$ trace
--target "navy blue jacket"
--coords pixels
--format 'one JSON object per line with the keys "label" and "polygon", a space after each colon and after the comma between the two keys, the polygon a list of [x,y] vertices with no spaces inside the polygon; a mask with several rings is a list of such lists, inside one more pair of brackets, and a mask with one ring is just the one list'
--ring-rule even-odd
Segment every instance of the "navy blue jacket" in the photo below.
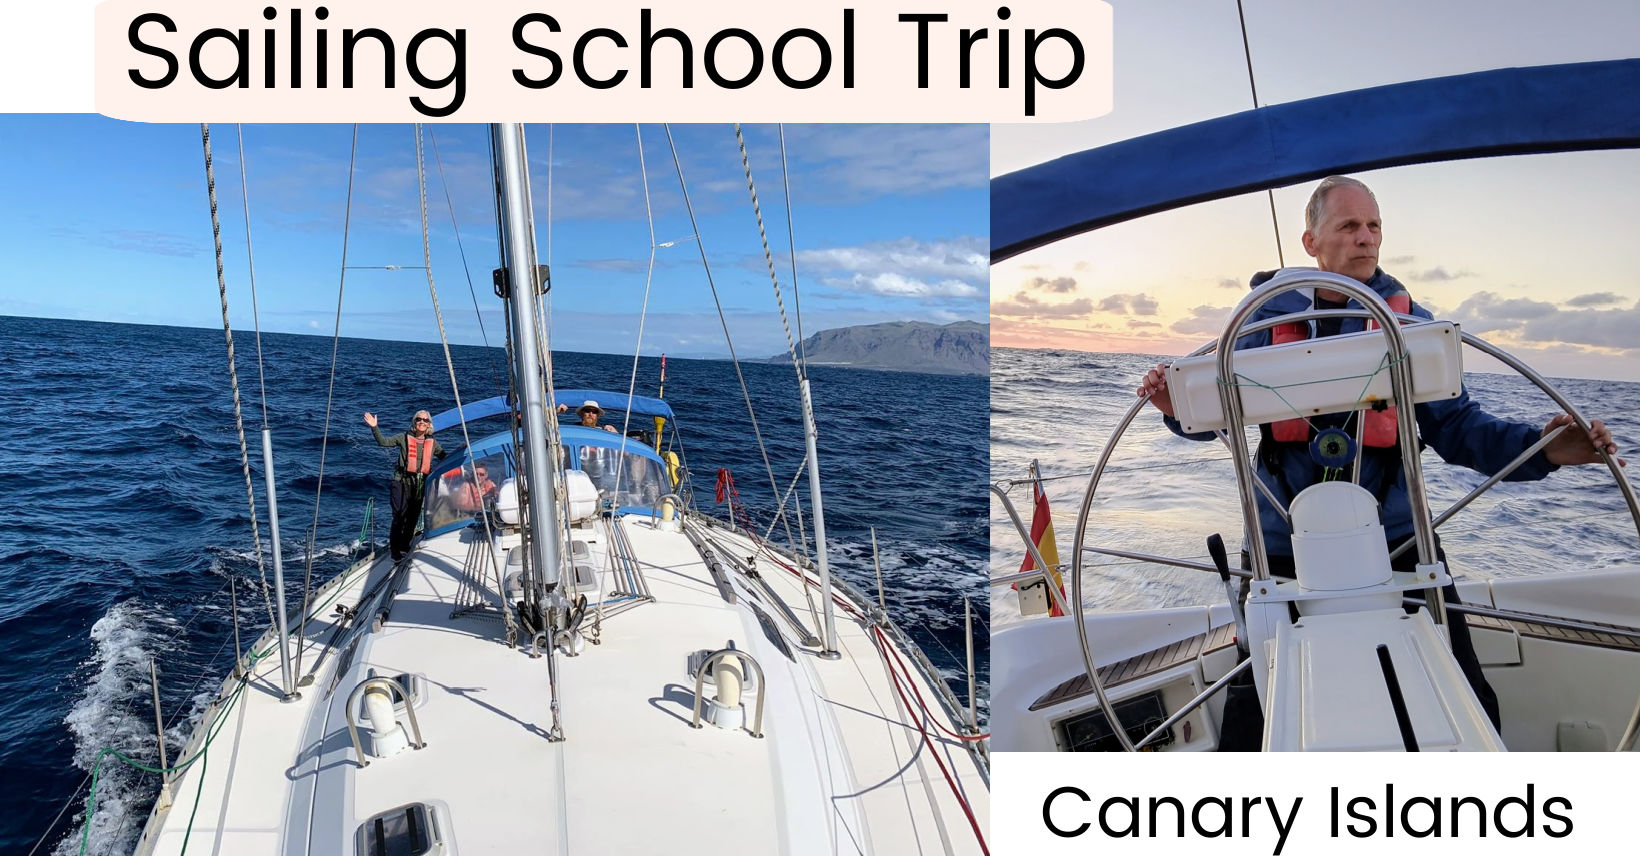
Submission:
{"label": "navy blue jacket", "polygon": [[[1458,397],[1415,405],[1415,415],[1421,439],[1447,461],[1492,476],[1542,436],[1540,426],[1500,419],[1483,411],[1464,390]],[[1413,527],[1409,498],[1398,455],[1393,457],[1363,454],[1360,484],[1370,486],[1388,483],[1379,514],[1391,544],[1412,535]],[[1279,443],[1259,454],[1258,475],[1285,507],[1296,493],[1317,482],[1321,474],[1304,443]],[[1266,549],[1270,555],[1292,556],[1289,526],[1260,493],[1257,500]],[[1311,294],[1300,289],[1282,294],[1263,305],[1249,320],[1254,322],[1313,308]],[[1509,481],[1538,480],[1558,468],[1540,451],[1507,477]],[[1378,269],[1366,285],[1384,297],[1406,290],[1397,280]],[[1271,331],[1267,330],[1239,338],[1236,349],[1267,346],[1271,341]],[[1176,418],[1164,417],[1165,424],[1177,435],[1195,440],[1214,440],[1216,433],[1185,434]],[[1366,318],[1343,318],[1340,335],[1365,330]],[[1410,314],[1432,320],[1431,313],[1413,301]],[[1275,272],[1263,272],[1253,277],[1253,288],[1272,278]],[[1278,463],[1280,477],[1270,471],[1271,460]],[[1394,466],[1393,483],[1383,468]],[[1362,308],[1353,299],[1348,308]]]}

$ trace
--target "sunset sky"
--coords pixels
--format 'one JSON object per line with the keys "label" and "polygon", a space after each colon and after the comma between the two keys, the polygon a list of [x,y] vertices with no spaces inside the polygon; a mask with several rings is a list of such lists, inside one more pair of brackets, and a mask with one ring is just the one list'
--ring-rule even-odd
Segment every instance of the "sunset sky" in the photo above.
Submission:
{"label": "sunset sky", "polygon": [[[1609,151],[1461,161],[1358,173],[1377,194],[1384,225],[1381,266],[1409,286],[1415,300],[1553,375],[1640,379],[1640,244],[1632,236],[1640,217],[1640,151]],[[1261,192],[1146,217],[1051,245],[992,266],[992,345],[1177,355],[1205,342],[1244,293],[1251,272],[1279,266],[1268,196]],[[1504,67],[1623,58],[1640,53],[1640,5],[1612,0],[1547,4],[1520,2],[1386,3],[1350,9],[1346,20],[1297,0],[1250,0],[1244,5],[1260,104],[1280,103],[1369,86]],[[1115,110],[1093,121],[1055,126],[992,126],[992,175],[998,175],[1082,149],[1248,109],[1252,106],[1235,2],[1116,0]],[[1273,193],[1287,265],[1311,264],[1302,247],[1303,209],[1314,181]]]}

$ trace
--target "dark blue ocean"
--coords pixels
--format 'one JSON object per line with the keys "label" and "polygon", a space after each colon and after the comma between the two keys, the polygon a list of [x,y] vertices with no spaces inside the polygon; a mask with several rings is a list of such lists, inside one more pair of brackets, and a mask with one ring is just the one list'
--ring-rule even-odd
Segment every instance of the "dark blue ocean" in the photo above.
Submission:
{"label": "dark blue ocean", "polygon": [[[156,755],[148,662],[157,660],[172,760],[191,729],[190,718],[217,687],[233,658],[229,579],[235,580],[245,644],[266,626],[221,331],[0,316],[0,405],[8,439],[0,448],[0,762],[11,801],[0,817],[0,852],[78,852],[84,793],[96,754],[108,745],[151,764]],[[811,369],[833,569],[866,593],[875,591],[868,526],[876,526],[889,609],[965,699],[963,597],[986,617],[988,379],[818,367]],[[327,447],[323,444],[332,341],[323,337],[263,334],[268,420],[274,435],[284,560],[291,601],[299,599],[311,541],[314,585],[345,568],[359,536],[367,499],[384,509],[392,452],[376,447],[360,415],[374,410],[389,433],[403,430],[414,409],[443,410],[454,402],[439,345],[341,339]],[[670,359],[666,388],[703,509],[711,510],[713,473],[728,466],[756,520],[766,521],[775,505],[730,362]],[[803,442],[792,368],[750,363],[743,368],[782,491],[803,457]],[[157,792],[157,779],[105,763],[90,837],[92,853],[128,853]],[[562,353],[554,357],[560,387],[627,389],[631,357]],[[242,404],[259,507],[263,501],[258,431],[263,425],[254,336],[235,331]],[[464,401],[501,393],[505,370],[501,350],[457,346],[453,357]],[[654,395],[658,360],[642,360],[637,392]],[[324,468],[320,526],[311,531],[321,454]],[[977,624],[981,693],[988,657],[984,624]],[[459,431],[439,435],[445,446],[459,447]],[[372,540],[385,545],[385,513]]]}
{"label": "dark blue ocean", "polygon": [[[991,378],[992,479],[1001,482],[1024,479],[1032,458],[1038,460],[1050,500],[1060,558],[1068,561],[1090,474],[1117,424],[1134,402],[1139,380],[1160,358],[1143,355],[997,348],[992,351]],[[1458,513],[1439,530],[1454,575],[1461,578],[1499,578],[1562,570],[1640,563],[1640,537],[1608,468],[1598,465],[1561,469],[1540,482],[1503,482]],[[1232,465],[1225,444],[1180,439],[1165,428],[1158,413],[1147,404],[1116,449],[1092,502],[1086,543],[1208,563],[1206,536],[1218,532],[1232,551],[1239,549],[1242,527]],[[1091,555],[1084,580],[1084,608],[1115,611],[1223,601],[1224,592],[1216,574]],[[1610,380],[1554,379],[1553,383],[1587,418],[1607,421],[1632,471],[1640,462],[1640,384]],[[1526,379],[1512,374],[1470,372],[1464,382],[1473,399],[1494,416],[1541,425],[1558,411],[1553,402]],[[1421,458],[1432,508],[1440,513],[1485,480],[1479,473],[1446,463],[1431,449]],[[991,573],[1017,572],[1025,551],[1000,501],[991,501]],[[993,603],[993,618],[1000,623],[1018,619],[1017,601],[1004,594]],[[1007,494],[1029,525],[1030,487],[1013,483]]]}

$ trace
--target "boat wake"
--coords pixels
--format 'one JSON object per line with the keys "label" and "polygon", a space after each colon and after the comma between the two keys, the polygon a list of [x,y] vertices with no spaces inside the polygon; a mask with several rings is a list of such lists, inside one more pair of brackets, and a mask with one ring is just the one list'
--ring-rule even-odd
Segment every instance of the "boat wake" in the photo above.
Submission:
{"label": "boat wake", "polygon": [[[152,710],[139,702],[150,697],[146,689],[150,659],[161,661],[176,648],[181,622],[168,612],[132,599],[115,604],[91,629],[92,652],[76,674],[85,689],[64,720],[74,739],[74,765],[90,775],[105,747],[145,764],[157,765]],[[135,845],[155,790],[153,777],[107,757],[96,777],[96,800],[87,835],[83,830],[86,818],[82,812],[52,852],[58,856],[79,854],[83,834],[87,838],[86,854],[129,852]],[[167,751],[171,752],[180,746],[172,735]]]}
{"label": "boat wake", "polygon": [[[225,584],[214,593],[189,599],[185,605],[167,605],[133,597],[113,605],[90,629],[91,652],[70,678],[85,688],[63,720],[73,737],[73,764],[88,776],[97,768],[95,805],[87,834],[85,814],[78,814],[52,852],[57,856],[79,855],[83,836],[86,854],[124,854],[134,849],[157,790],[157,775],[132,768],[103,750],[111,749],[138,763],[158,767],[150,684],[150,660],[158,665],[168,761],[175,764],[186,740],[215,693],[231,659],[233,614]],[[247,641],[264,631],[268,610],[257,590],[255,550],[214,549],[209,573],[225,581],[230,574],[239,578],[238,620],[242,639]],[[322,561],[344,561],[361,545],[350,541],[321,546],[315,554]],[[307,559],[304,549],[286,550],[287,565],[297,567]]]}

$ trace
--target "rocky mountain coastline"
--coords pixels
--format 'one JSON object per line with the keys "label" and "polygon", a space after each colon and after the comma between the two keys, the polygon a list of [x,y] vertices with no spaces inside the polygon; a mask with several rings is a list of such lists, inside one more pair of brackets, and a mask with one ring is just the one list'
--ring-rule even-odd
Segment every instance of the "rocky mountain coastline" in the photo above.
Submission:
{"label": "rocky mountain coastline", "polygon": [[[942,325],[914,321],[905,321],[856,326],[826,330],[807,337],[803,343],[805,355],[810,364],[840,365],[853,367],[943,374],[989,374],[989,325],[966,321]],[[781,354],[770,358],[771,362],[790,363],[789,355]]]}

